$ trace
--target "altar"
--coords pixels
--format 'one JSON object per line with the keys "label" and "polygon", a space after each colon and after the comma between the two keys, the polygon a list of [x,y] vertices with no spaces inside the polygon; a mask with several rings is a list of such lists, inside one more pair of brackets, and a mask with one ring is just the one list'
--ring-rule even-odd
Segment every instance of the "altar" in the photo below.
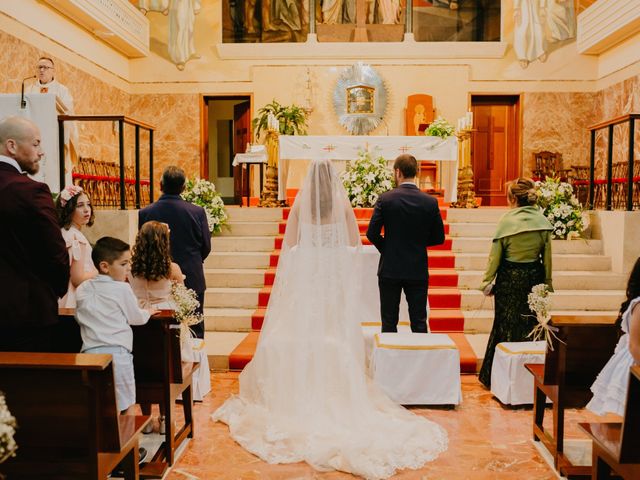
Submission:
{"label": "altar", "polygon": [[[313,159],[324,158],[339,161],[356,160],[359,151],[369,151],[374,157],[381,156],[391,163],[400,154],[411,154],[418,160],[447,162],[448,167],[442,182],[445,192],[445,202],[454,202],[457,198],[458,142],[455,136],[445,138],[426,136],[305,136],[279,135],[278,198],[285,201],[287,188],[299,188],[306,172],[306,164]],[[339,171],[345,170],[345,164],[336,165]]]}

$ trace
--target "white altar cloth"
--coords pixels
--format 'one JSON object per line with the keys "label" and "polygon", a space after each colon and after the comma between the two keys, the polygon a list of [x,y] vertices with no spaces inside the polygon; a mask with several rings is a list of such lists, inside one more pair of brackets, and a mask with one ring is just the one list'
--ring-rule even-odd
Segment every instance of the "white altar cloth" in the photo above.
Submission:
{"label": "white altar cloth", "polygon": [[423,136],[346,136],[279,135],[279,160],[278,197],[281,201],[286,199],[286,193],[289,165],[289,161],[311,160],[315,158],[327,158],[345,161],[356,159],[359,151],[368,150],[375,156],[381,156],[392,162],[399,155],[405,153],[413,155],[417,160],[454,162],[450,171],[448,180],[442,184],[445,189],[445,201],[452,202],[457,199],[458,141],[457,137],[453,136],[443,139],[439,137]]}

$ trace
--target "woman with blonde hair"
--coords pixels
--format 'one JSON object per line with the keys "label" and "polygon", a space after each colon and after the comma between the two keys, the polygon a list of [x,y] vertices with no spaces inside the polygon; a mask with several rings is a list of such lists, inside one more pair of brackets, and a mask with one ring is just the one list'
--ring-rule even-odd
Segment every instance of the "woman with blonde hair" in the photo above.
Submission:
{"label": "woman with blonde hair", "polygon": [[537,195],[534,182],[526,178],[518,178],[508,185],[508,200],[512,209],[501,217],[494,235],[487,268],[480,289],[487,295],[494,295],[495,301],[494,322],[478,379],[489,388],[491,384],[491,371],[496,345],[502,342],[511,342],[526,341],[528,335],[537,323],[528,305],[528,296],[534,285],[545,283],[552,292],[552,260],[551,239],[552,225],[536,205]]}

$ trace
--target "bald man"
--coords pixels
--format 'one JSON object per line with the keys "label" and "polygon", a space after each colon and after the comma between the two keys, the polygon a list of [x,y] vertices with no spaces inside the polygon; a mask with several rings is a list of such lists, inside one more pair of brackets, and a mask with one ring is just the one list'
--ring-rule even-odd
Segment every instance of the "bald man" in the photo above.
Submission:
{"label": "bald man", "polygon": [[32,351],[37,352],[56,351],[52,341],[58,319],[58,298],[65,294],[68,286],[70,271],[68,253],[62,236],[49,187],[28,177],[38,172],[43,154],[40,143],[40,131],[32,121],[19,117],[8,117],[0,121],[0,225],[2,229],[0,236],[0,351]]}

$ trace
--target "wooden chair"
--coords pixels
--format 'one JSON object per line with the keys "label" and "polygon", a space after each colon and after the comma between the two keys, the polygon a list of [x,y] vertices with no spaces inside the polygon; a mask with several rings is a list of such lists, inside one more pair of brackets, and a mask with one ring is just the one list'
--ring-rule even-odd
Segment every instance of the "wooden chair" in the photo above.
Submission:
{"label": "wooden chair", "polygon": [[593,444],[592,451],[592,480],[598,480],[609,479],[612,471],[626,480],[634,480],[640,478],[640,417],[640,366],[635,366],[630,369],[630,377],[625,410],[623,422],[601,423],[580,423],[579,425],[592,439]]}
{"label": "wooden chair", "polygon": [[[194,433],[193,412],[192,375],[199,367],[199,363],[189,362],[182,362],[180,346],[180,326],[174,318],[172,310],[164,310],[151,318],[147,324],[133,327],[134,337],[133,347],[137,402],[141,404],[159,404],[165,413],[166,428],[165,441],[152,460],[152,463],[161,463],[166,460],[169,465],[173,464],[176,450],[186,438],[192,438]],[[184,426],[176,432],[174,408],[178,395],[182,395],[182,404],[184,415]]]}
{"label": "wooden chair", "polygon": [[125,479],[139,479],[138,437],[143,428],[151,420],[149,416],[119,415],[116,404],[114,379],[110,355],[85,354],[29,353],[0,353],[0,382],[10,410],[17,420],[18,426],[15,437],[18,447],[17,455],[2,464],[2,471],[10,479],[46,479],[50,480],[89,479],[106,480],[110,472],[122,461]]}
{"label": "wooden chair", "polygon": [[[613,354],[619,335],[619,330],[615,324],[617,315],[588,317],[572,316],[554,316],[551,321],[552,326],[558,328],[557,335],[558,339],[553,339],[553,349],[548,348],[545,358],[545,364],[524,364],[534,377],[534,421],[533,430],[534,440],[542,442],[554,459],[555,468],[563,475],[589,475],[589,467],[581,466],[574,466],[564,454],[564,410],[571,408],[583,408],[591,398],[590,388],[598,374]],[[543,422],[547,397],[552,401],[553,423],[552,433],[544,429]]]}
{"label": "wooden chair", "polygon": [[559,178],[563,181],[566,181],[569,173],[572,169],[564,169],[562,166],[562,154],[556,152],[542,151],[533,153],[534,157],[535,167],[533,171],[533,175],[536,180],[544,181],[548,177]]}
{"label": "wooden chair", "polygon": [[586,206],[588,200],[589,182],[589,166],[584,166],[572,165],[569,179],[574,191],[574,193],[580,203],[584,206]]}

